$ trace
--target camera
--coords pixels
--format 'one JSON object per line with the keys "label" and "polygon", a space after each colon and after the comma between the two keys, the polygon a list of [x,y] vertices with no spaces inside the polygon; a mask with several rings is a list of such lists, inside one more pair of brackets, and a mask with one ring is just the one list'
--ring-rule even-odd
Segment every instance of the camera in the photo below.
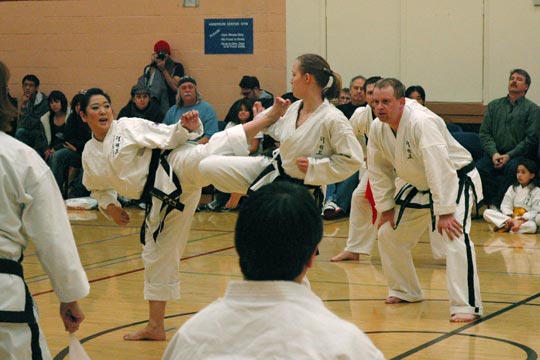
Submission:
{"label": "camera", "polygon": [[165,59],[167,53],[163,51],[158,51],[156,55],[156,59],[162,60],[166,60]]}

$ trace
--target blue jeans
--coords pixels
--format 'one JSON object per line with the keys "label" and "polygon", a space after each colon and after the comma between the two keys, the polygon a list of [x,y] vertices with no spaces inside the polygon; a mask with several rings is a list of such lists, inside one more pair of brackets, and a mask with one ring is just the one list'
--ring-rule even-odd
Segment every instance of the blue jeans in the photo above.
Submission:
{"label": "blue jeans", "polygon": [[65,183],[68,179],[68,173],[69,167],[81,168],[81,154],[66,148],[62,148],[54,152],[55,153],[49,157],[48,162],[51,168],[52,172],[61,191],[64,189]]}
{"label": "blue jeans", "polygon": [[352,194],[358,185],[359,181],[359,174],[360,173],[356,172],[348,178],[339,183],[331,184],[327,185],[326,191],[325,202],[333,201],[334,202],[347,213],[349,212],[351,203]]}
{"label": "blue jeans", "polygon": [[41,150],[37,148],[47,144],[40,144],[41,130],[40,128],[32,129],[21,128],[17,128],[15,134],[15,138],[29,146],[37,150]]}

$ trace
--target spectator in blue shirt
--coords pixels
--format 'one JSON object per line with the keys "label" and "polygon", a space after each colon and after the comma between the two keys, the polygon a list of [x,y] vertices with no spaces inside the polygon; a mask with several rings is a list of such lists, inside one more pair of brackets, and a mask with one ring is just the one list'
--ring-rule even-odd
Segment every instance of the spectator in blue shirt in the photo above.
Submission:
{"label": "spectator in blue shirt", "polygon": [[168,125],[177,123],[184,113],[186,113],[192,110],[197,110],[199,113],[199,117],[203,124],[204,128],[204,135],[197,140],[198,143],[203,144],[207,143],[212,135],[218,131],[218,120],[217,115],[213,107],[207,102],[203,100],[197,88],[196,80],[192,77],[188,76],[184,76],[179,80],[178,91],[177,104],[171,107],[165,115],[164,123]]}

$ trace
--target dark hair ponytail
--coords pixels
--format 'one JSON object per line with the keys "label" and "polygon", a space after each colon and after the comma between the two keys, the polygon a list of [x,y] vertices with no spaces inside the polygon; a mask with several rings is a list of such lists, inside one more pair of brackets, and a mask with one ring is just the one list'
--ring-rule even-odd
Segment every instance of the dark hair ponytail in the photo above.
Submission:
{"label": "dark hair ponytail", "polygon": [[[303,54],[296,59],[300,62],[300,67],[303,73],[308,73],[314,76],[318,85],[322,88],[322,97],[328,99],[333,99],[339,96],[342,85],[341,75],[331,70],[330,66],[324,58],[316,54]],[[327,85],[332,77],[332,82],[330,86]]]}

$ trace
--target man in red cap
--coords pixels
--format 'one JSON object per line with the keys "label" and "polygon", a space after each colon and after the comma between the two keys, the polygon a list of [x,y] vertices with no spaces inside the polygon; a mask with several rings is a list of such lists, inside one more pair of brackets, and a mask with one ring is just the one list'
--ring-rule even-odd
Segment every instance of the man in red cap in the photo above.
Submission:
{"label": "man in red cap", "polygon": [[174,105],[178,87],[178,82],[184,74],[184,69],[182,64],[174,61],[170,58],[171,52],[170,45],[165,40],[159,40],[154,45],[154,51],[151,57],[151,63],[145,67],[143,75],[138,80],[138,84],[146,87],[150,89],[150,96],[161,108],[165,114],[171,106]]}

